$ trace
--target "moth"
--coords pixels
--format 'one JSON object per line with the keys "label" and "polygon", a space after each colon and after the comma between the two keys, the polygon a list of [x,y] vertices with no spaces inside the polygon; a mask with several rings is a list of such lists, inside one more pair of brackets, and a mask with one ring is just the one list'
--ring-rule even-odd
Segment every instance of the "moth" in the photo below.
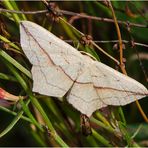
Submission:
{"label": "moth", "polygon": [[67,100],[71,105],[82,113],[90,117],[94,111],[103,107],[110,105],[116,106],[120,106],[128,104],[134,101],[142,98],[148,95],[147,89],[141,84],[135,80],[127,76],[100,62],[94,60],[87,55],[83,55],[77,50],[65,42],[60,39],[50,32],[38,25],[32,22],[28,21],[22,21],[20,24],[20,40],[22,48],[25,54],[33,66],[32,67],[33,89],[32,87],[33,92],[37,92],[44,95],[60,98],[66,95]]}

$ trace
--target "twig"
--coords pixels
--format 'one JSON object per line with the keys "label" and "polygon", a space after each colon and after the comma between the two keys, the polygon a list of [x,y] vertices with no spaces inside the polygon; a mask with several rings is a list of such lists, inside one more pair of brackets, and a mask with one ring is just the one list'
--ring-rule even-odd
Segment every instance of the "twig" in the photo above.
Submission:
{"label": "twig", "polygon": [[139,56],[138,50],[135,48],[135,44],[134,37],[132,35],[130,26],[127,26],[127,30],[129,34],[130,38],[131,47],[134,49],[135,49],[139,62],[140,65],[146,80],[146,82],[148,82],[148,78],[143,64]]}
{"label": "twig", "polygon": [[[109,18],[105,18],[93,16],[88,15],[84,14],[81,14],[69,11],[63,10],[57,10],[57,11],[66,15],[77,16],[80,18],[84,18],[100,21],[105,22],[114,23],[114,20]],[[21,11],[11,10],[0,8],[0,12],[5,12],[23,14],[21,13],[26,14],[37,14],[46,13],[49,11],[47,10],[30,11],[23,11],[23,10]],[[148,26],[143,24],[132,23],[130,22],[118,20],[118,24],[128,25],[127,24],[128,22],[130,26],[145,28],[147,28]]]}
{"label": "twig", "polygon": [[[93,16],[88,15],[84,14],[77,13],[69,11],[63,10],[59,10],[60,12],[67,15],[78,16],[82,18],[86,18],[100,21],[105,22],[114,23],[114,20],[109,18],[105,18]],[[128,22],[130,25],[131,26],[140,27],[144,28],[147,28],[147,25],[142,24],[132,23]],[[127,22],[127,21],[124,21],[118,20],[118,23],[121,24],[127,25]]]}
{"label": "twig", "polygon": [[119,41],[119,45],[120,55],[120,67],[122,71],[125,75],[127,75],[126,71],[124,67],[123,58],[123,47],[121,35],[119,26],[116,18],[114,10],[110,1],[108,1],[109,3],[109,7],[112,13],[115,25],[116,28]]}
{"label": "twig", "polygon": [[[118,40],[99,40],[101,41],[97,40],[93,40],[93,42],[98,43],[104,44],[109,43],[117,43],[120,41]],[[148,48],[148,45],[146,44],[135,42],[134,41],[134,45],[139,46],[140,46]],[[79,40],[63,40],[66,42],[71,43],[75,41],[79,42]],[[124,40],[121,41],[126,44],[130,43],[130,41]]]}
{"label": "twig", "polygon": [[147,83],[148,81],[148,77],[143,64],[141,60],[138,52],[136,48],[134,48],[136,52],[140,65],[146,80]]}
{"label": "twig", "polygon": [[20,10],[22,11],[15,10],[11,10],[0,8],[0,12],[6,12],[20,14],[34,14],[47,13],[48,11],[49,10],[44,10],[32,11],[28,11]]}
{"label": "twig", "polygon": [[118,66],[120,63],[119,61],[112,56],[106,52],[104,51],[106,50],[104,50],[95,43],[92,41],[92,45],[93,45],[103,53],[115,62],[116,62]]}
{"label": "twig", "polygon": [[[116,62],[117,65],[121,64],[119,62],[119,61],[110,55],[104,50],[95,43],[92,41],[91,40],[92,45],[93,45],[103,53],[115,62]],[[73,26],[66,21],[60,17],[61,21],[63,21],[65,23],[78,32],[80,32],[78,33],[82,36],[84,36],[84,34],[78,30]]]}
{"label": "twig", "polygon": [[[123,55],[122,40],[121,35],[117,20],[115,14],[114,10],[110,1],[108,1],[109,3],[109,8],[111,9],[113,17],[117,32],[119,41],[120,55],[120,66],[123,73],[123,74],[127,75],[127,73],[124,66],[123,59]],[[142,116],[146,123],[147,122],[148,124],[148,119],[141,106],[137,99],[135,97],[135,101],[138,108]]]}

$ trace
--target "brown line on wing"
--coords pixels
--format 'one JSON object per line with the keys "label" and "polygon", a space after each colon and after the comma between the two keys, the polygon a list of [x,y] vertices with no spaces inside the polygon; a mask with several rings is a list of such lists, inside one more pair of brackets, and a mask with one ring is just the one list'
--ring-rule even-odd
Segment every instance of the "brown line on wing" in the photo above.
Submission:
{"label": "brown line on wing", "polygon": [[[135,95],[148,95],[148,93],[140,93],[132,91],[125,90],[119,89],[108,87],[97,86],[93,85],[94,88],[98,89],[102,89],[113,90],[117,91],[126,92],[133,93]],[[82,82],[74,81],[75,83],[80,84],[93,84],[93,82]]]}
{"label": "brown line on wing", "polygon": [[73,81],[76,81],[74,80],[65,72],[61,66],[55,64],[48,53],[44,50],[45,49],[41,47],[41,46],[31,33],[29,32],[27,28],[25,28],[25,27],[21,22],[21,24],[24,29],[24,30],[26,33],[27,34],[31,36],[40,48],[45,54],[52,63],[52,64],[57,66],[60,67],[60,68],[64,73],[67,77]]}
{"label": "brown line on wing", "polygon": [[[98,97],[96,98],[91,99],[90,101],[86,101],[85,99],[81,97],[76,95],[76,94],[71,93],[70,95],[74,96],[78,98],[79,98],[85,102],[89,103],[93,101],[97,101],[98,99]],[[133,94],[128,94],[124,97],[129,97],[131,95],[135,95],[135,93]],[[113,98],[111,97],[113,96],[109,97],[106,97],[105,99]],[[100,98],[102,99],[100,100],[101,102],[104,98]],[[134,92],[130,92],[128,93],[132,93]],[[104,100],[103,103],[105,104],[107,103],[104,103]],[[122,90],[122,92],[123,92],[123,91]],[[138,95],[139,95],[139,94],[138,93]]]}

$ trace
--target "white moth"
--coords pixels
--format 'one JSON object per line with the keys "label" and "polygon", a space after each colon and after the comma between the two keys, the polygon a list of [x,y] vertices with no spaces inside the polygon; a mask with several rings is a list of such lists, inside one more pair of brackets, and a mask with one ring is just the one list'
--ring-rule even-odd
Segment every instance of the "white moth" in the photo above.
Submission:
{"label": "white moth", "polygon": [[135,80],[129,77],[124,75],[113,69],[105,65],[100,62],[92,60],[90,57],[83,55],[78,51],[74,48],[40,26],[34,23],[27,21],[22,21],[20,24],[20,37],[22,49],[33,66],[32,68],[33,86],[33,91],[42,94],[50,96],[58,97],[62,97],[66,94],[67,101],[71,104],[78,110],[82,113],[90,117],[95,110],[99,109],[108,105],[120,106],[125,105],[148,95],[147,89],[141,84]]}

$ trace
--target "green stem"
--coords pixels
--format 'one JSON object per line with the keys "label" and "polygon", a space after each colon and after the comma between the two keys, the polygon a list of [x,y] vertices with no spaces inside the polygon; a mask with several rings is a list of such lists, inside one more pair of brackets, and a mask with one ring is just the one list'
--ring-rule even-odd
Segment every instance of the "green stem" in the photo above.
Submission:
{"label": "green stem", "polygon": [[64,147],[68,147],[68,146],[61,138],[56,132],[49,119],[48,118],[48,117],[39,103],[35,97],[29,92],[28,91],[28,87],[26,83],[16,70],[15,68],[6,61],[5,63],[11,71],[15,76],[22,86],[27,93],[29,94],[31,101],[39,111],[43,117],[43,118],[49,129],[53,135],[54,138],[57,142],[60,145]]}
{"label": "green stem", "polygon": [[68,129],[66,125],[64,123],[65,120],[62,115],[59,109],[56,105],[52,98],[49,98],[48,96],[48,98],[44,100],[44,101],[49,109],[50,109],[53,114],[54,115],[49,116],[52,118],[54,118],[54,117],[58,119],[57,123],[56,121],[57,124],[56,124],[59,129],[60,129],[63,134],[64,132],[64,136],[65,134],[69,140],[70,139],[72,138],[71,134]]}
{"label": "green stem", "polygon": [[106,125],[111,127],[111,126],[110,124],[107,120],[100,112],[96,112],[96,114],[95,114],[97,118],[99,118],[105,125],[106,123]]}
{"label": "green stem", "polygon": [[7,75],[3,73],[0,73],[0,79],[6,80],[10,81],[17,82],[16,78],[10,75]]}
{"label": "green stem", "polygon": [[[20,117],[21,119],[24,112],[22,109],[13,120],[0,134],[0,138],[1,138],[9,132],[15,125],[18,121],[19,121]],[[31,100],[27,100],[26,106],[27,105],[28,105],[30,101]]]}
{"label": "green stem", "polygon": [[111,126],[106,125],[98,120],[96,120],[96,119],[92,117],[90,120],[98,125],[103,128],[112,133],[116,132],[115,131]]}
{"label": "green stem", "polygon": [[[4,111],[12,115],[17,116],[15,115],[19,114],[6,108],[2,106],[0,106],[0,110]],[[21,119],[22,119],[28,122],[32,123],[32,122],[29,118],[22,115]]]}
{"label": "green stem", "polygon": [[1,34],[0,36],[0,40],[1,40],[9,45],[14,48],[20,51],[21,49],[16,45],[3,36]]}
{"label": "green stem", "polygon": [[126,126],[126,121],[123,111],[121,107],[118,108],[121,119]]}
{"label": "green stem", "polygon": [[68,147],[68,146],[61,138],[56,132],[49,119],[48,118],[48,117],[39,103],[35,97],[33,97],[32,93],[29,92],[28,90],[29,90],[27,85],[26,83],[20,75],[12,65],[6,61],[4,62],[13,74],[14,74],[16,78],[22,86],[24,90],[25,90],[27,94],[29,94],[31,101],[36,107],[39,111],[43,117],[44,120],[52,134],[53,134],[54,138],[59,144],[60,145],[64,147]]}
{"label": "green stem", "polygon": [[[11,5],[10,1],[6,0],[4,0],[3,3],[7,9],[12,10],[14,10],[13,6]],[[17,14],[12,13],[11,15],[12,15],[14,19],[17,24],[20,22],[20,19]]]}
{"label": "green stem", "polygon": [[93,136],[103,144],[106,146],[111,147],[112,147],[112,146],[108,140],[107,140],[93,129],[92,128],[92,132]]}
{"label": "green stem", "polygon": [[1,49],[0,50],[0,55],[5,59],[8,61],[17,68],[30,78],[32,78],[31,73],[25,68],[14,59]]}
{"label": "green stem", "polygon": [[68,147],[68,146],[61,138],[56,132],[53,126],[52,125],[52,124],[49,119],[45,112],[41,106],[38,101],[35,97],[31,95],[30,97],[32,102],[41,114],[48,128],[51,132],[51,133],[58,144],[63,147]]}
{"label": "green stem", "polygon": [[20,102],[24,111],[28,116],[31,120],[33,124],[35,124],[43,133],[44,131],[44,129],[42,127],[36,120],[33,116],[29,109],[23,101],[24,100],[20,99]]}

